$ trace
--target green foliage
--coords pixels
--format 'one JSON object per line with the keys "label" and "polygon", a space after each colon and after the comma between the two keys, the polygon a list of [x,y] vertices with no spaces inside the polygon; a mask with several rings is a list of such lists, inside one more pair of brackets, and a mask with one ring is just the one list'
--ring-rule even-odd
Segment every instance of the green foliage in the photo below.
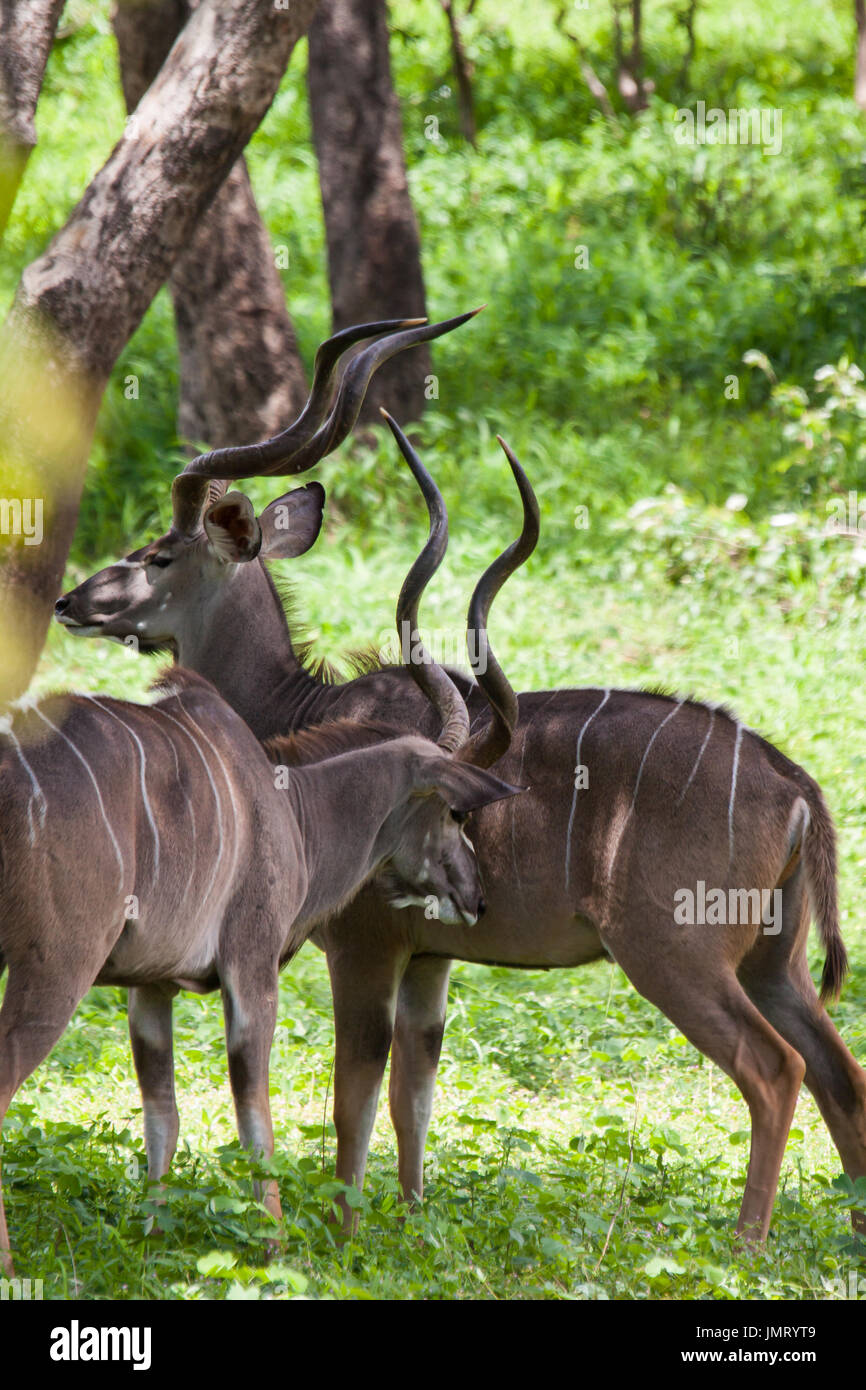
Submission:
{"label": "green foliage", "polygon": [[[446,27],[438,3],[396,0],[391,55],[402,102],[411,187],[421,226],[430,311],[438,315],[486,299],[487,313],[435,349],[440,398],[426,435],[429,463],[436,471],[474,463],[478,442],[498,431],[528,452],[541,490],[589,489],[620,513],[669,481],[720,507],[731,492],[746,492],[752,512],[783,510],[792,480],[776,467],[790,451],[766,405],[770,385],[760,373],[741,371],[744,353],[765,353],[779,378],[802,390],[823,364],[861,358],[866,326],[861,244],[864,201],[860,125],[850,98],[853,48],[848,8],[839,0],[822,13],[820,36],[809,8],[793,13],[779,0],[762,7],[708,3],[699,7],[696,54],[687,84],[680,75],[685,36],[668,6],[646,6],[646,66],[657,92],[642,115],[605,122],[579,76],[575,47],[555,25],[556,6],[479,5],[465,23],[467,51],[474,64],[480,134],[477,152],[459,139]],[[177,361],[170,305],[162,293],[116,367],[100,418],[74,558],[83,565],[133,542],[164,513],[176,447]],[[67,8],[66,36],[51,59],[40,111],[41,138],[13,214],[0,275],[0,298],[9,298],[21,268],[44,247],[124,128],[106,0],[78,0]],[[321,211],[304,94],[303,45],[248,153],[254,185],[275,246],[287,254],[286,290],[307,362],[329,325]],[[783,148],[775,157],[752,145],[678,145],[674,138],[676,108],[700,100],[723,107],[774,106],[783,112]],[[368,511],[370,470],[355,455],[350,466],[328,465],[328,481],[338,478],[343,512],[378,530]],[[609,15],[601,8],[571,15],[602,68],[610,53]],[[477,521],[504,506],[499,472],[489,485],[462,498],[466,515]],[[375,457],[383,488],[399,476],[391,444]],[[821,470],[804,462],[795,484],[808,492]],[[739,395],[728,399],[724,382],[739,375]],[[138,396],[125,394],[129,375],[138,377]]]}

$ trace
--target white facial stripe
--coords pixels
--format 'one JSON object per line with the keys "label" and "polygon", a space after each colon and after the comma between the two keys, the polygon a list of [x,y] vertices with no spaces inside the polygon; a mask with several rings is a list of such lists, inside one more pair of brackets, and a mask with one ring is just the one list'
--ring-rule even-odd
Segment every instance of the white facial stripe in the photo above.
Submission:
{"label": "white facial stripe", "polygon": [[738,721],[734,748],[731,786],[728,813],[729,854],[729,867],[733,860],[734,850],[734,829],[733,824],[734,808],[738,775],[740,748],[743,732],[743,727]]}
{"label": "white facial stripe", "polygon": [[0,734],[8,736],[11,740],[15,749],[16,753],[30,780],[32,789],[28,804],[29,841],[32,846],[35,842],[35,829],[33,817],[33,810],[34,800],[38,807],[40,827],[44,827],[47,807],[47,803],[39,783],[29,763],[24,754],[19,741],[12,728],[11,720],[7,717],[0,721]]}
{"label": "white facial stripe", "polygon": [[625,829],[635,809],[638,792],[645,765],[652,746],[664,727],[676,714],[685,702],[682,696],[652,734],[640,763],[635,783],[632,800],[627,813],[622,819],[618,832],[612,839],[611,851],[608,864],[607,876],[608,880],[612,879],[614,864],[619,851]]}
{"label": "white facial stripe", "polygon": [[140,762],[140,785],[145,811],[152,834],[154,846],[154,884],[158,878],[159,874],[160,850],[160,840],[150,801],[147,793],[145,772],[146,766],[146,757],[144,748],[138,736],[129,724],[111,709],[94,696],[88,694],[87,698],[99,708],[116,720],[129,734],[137,746]]}
{"label": "white facial stripe", "polygon": [[711,717],[707,732],[702,743],[695,763],[686,784],[677,801],[677,806],[682,802],[695,776],[712,733],[716,717],[716,710],[710,710]]}
{"label": "white facial stripe", "polygon": [[607,702],[610,696],[610,689],[606,687],[600,702],[587,718],[579,733],[576,745],[575,766],[574,778],[575,784],[567,832],[565,863],[565,888],[567,893],[570,886],[570,859],[572,832],[578,793],[576,769],[580,766],[580,758],[582,742],[586,730]]}
{"label": "white facial stripe", "polygon": [[118,840],[108,819],[99,785],[87,760],[68,736],[48,719],[38,708],[34,706],[35,712],[70,748],[85,768],[95,790],[101,814],[109,836],[120,870],[120,891],[123,892],[125,877],[125,867]]}
{"label": "white facial stripe", "polygon": [[[218,792],[206,760],[196,739],[190,731],[174,716],[169,714],[164,708],[153,706],[153,713],[162,715],[179,728],[183,732],[193,745],[204,767],[214,795],[217,812],[218,848],[208,885],[202,900],[202,907],[207,901],[213,888],[222,861],[223,843],[223,824],[221,803]],[[185,709],[183,713],[189,717]]]}

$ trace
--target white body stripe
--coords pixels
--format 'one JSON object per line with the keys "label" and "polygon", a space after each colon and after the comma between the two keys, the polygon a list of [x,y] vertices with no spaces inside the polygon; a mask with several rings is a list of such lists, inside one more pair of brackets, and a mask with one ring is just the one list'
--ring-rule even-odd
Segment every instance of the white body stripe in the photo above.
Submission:
{"label": "white body stripe", "polygon": [[35,842],[35,828],[33,816],[34,801],[38,805],[40,829],[44,827],[47,807],[47,803],[40,785],[30,764],[24,754],[20,743],[12,728],[11,720],[8,716],[0,721],[0,735],[8,736],[11,740],[17,755],[30,780],[32,789],[28,804],[29,841],[32,846]]}
{"label": "white body stripe", "polygon": [[737,722],[737,731],[735,741],[732,768],[732,775],[728,814],[729,856],[729,868],[733,860],[734,850],[734,831],[733,820],[738,774],[740,748],[743,732],[743,725]]}
{"label": "white body stripe", "polygon": [[677,801],[677,806],[682,802],[696,774],[713,729],[716,717],[716,710],[710,710],[711,717],[707,732],[702,743],[695,763],[686,784]]}
{"label": "white body stripe", "polygon": [[64,740],[83,765],[92,783],[97,796],[100,811],[120,868],[120,892],[124,892],[125,867],[121,851],[116,836],[107,816],[101,792],[96,778],[87,760],[68,736],[48,719],[38,708],[34,706],[35,712],[58,736]]}
{"label": "white body stripe", "polygon": [[639,766],[632,798],[628,811],[622,819],[618,833],[613,840],[607,871],[607,878],[611,880],[615,862],[622,840],[626,826],[635,810],[636,802],[640,784],[646,762],[654,742],[665,726],[676,714],[684,703],[684,697],[680,697],[674,707],[667,715],[652,734],[644,753]]}
{"label": "white body stripe", "polygon": [[575,767],[574,771],[575,785],[568,825],[565,861],[565,887],[567,892],[570,886],[570,856],[572,832],[577,800],[578,789],[576,784],[577,774],[577,769],[580,765],[580,753],[583,738],[586,730],[607,702],[610,696],[610,689],[606,688],[599,704],[590,714],[579,732],[576,744]]}
{"label": "white body stripe", "polygon": [[[152,706],[153,713],[162,715],[182,731],[193,745],[204,767],[214,795],[217,813],[218,849],[209,881],[202,900],[202,908],[211,894],[222,861],[223,847],[223,821],[221,800],[206,760],[197,739],[176,717],[160,707]],[[189,718],[187,711],[182,711]]]}
{"label": "white body stripe", "polygon": [[[517,785],[522,785],[523,775],[529,730],[540,712],[551,704],[560,692],[554,691],[539,709],[531,717],[524,729],[521,755],[517,780]],[[515,828],[516,810],[518,798],[511,798],[511,816],[510,825],[512,860],[515,875],[522,899],[526,900],[519,874]]]}
{"label": "white body stripe", "polygon": [[232,841],[233,845],[230,878],[234,881],[238,857],[238,842],[237,827],[240,817],[238,805],[235,798],[233,784],[222,758],[213,742],[204,732],[189,713],[182,705],[178,696],[178,703],[189,721],[210,748],[220,767],[228,790],[234,816],[232,823]]}
{"label": "white body stripe", "polygon": [[152,834],[154,846],[154,883],[158,879],[160,858],[160,840],[158,831],[146,787],[146,757],[144,748],[137,734],[122,718],[93,695],[85,696],[99,708],[116,720],[129,734],[137,746],[140,762],[140,785],[145,811]]}

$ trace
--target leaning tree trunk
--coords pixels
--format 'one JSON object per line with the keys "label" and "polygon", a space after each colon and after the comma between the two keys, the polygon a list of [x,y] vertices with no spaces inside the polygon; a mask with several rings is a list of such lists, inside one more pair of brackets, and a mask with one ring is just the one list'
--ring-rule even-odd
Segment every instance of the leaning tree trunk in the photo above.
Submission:
{"label": "leaning tree trunk", "polygon": [[[385,0],[322,0],[310,29],[308,83],[314,143],[318,159],[326,235],[334,330],[366,320],[426,314],[418,229],[408,189],[399,104],[392,85]],[[379,420],[379,407],[384,404],[400,419],[417,419],[424,411],[426,379],[431,371],[427,348],[408,354],[400,354],[378,372],[368,390],[361,420]]]}
{"label": "leaning tree trunk", "polygon": [[[0,513],[2,556],[0,571],[0,701],[11,699],[27,686],[38,659],[74,531],[89,447],[99,403],[114,362],[192,237],[197,224],[270,105],[295,44],[311,20],[316,0],[293,0],[289,9],[276,8],[273,0],[201,0],[136,111],[136,118],[44,254],[25,270],[0,339]],[[42,503],[44,536],[39,544],[33,519]],[[23,520],[29,503],[30,526]]]}
{"label": "leaning tree trunk", "polygon": [[0,0],[0,237],[2,237],[28,159],[36,143],[35,112],[46,66],[53,42],[64,0]]}
{"label": "leaning tree trunk", "polygon": [[[258,213],[245,162],[240,157],[195,232],[188,249],[176,262],[169,281],[175,312],[180,361],[179,434],[187,440],[213,448],[250,441],[277,433],[302,407],[307,395],[305,375],[268,232]],[[121,78],[127,109],[132,112],[155,77],[192,8],[185,0],[119,0],[112,18],[119,53]]]}

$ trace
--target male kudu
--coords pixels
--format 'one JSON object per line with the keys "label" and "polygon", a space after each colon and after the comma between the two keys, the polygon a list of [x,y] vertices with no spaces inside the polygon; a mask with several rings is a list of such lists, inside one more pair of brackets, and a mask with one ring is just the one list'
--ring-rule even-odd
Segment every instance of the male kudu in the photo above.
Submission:
{"label": "male kudu", "polygon": [[[423,1161],[453,959],[521,967],[577,966],[606,955],[618,962],[636,988],[735,1080],[749,1107],[753,1129],[748,1174],[737,1230],[759,1240],[768,1229],[787,1134],[804,1075],[850,1176],[866,1174],[866,1076],[844,1045],[821,1003],[840,989],[847,963],[838,923],[834,830],[821,791],[807,773],[725,710],[657,693],[590,688],[520,694],[518,731],[498,770],[530,791],[508,805],[491,806],[472,818],[469,829],[488,889],[488,912],[481,926],[440,931],[418,911],[395,914],[372,886],[312,937],[326,951],[336,1009],[335,1111],[338,1177],[361,1184],[384,1066],[391,1050],[390,1106],[398,1141],[400,1182],[406,1197],[423,1192]],[[97,574],[58,602],[58,617],[71,631],[172,648],[178,660],[208,676],[262,739],[332,717],[373,718],[434,733],[431,713],[400,668],[374,669],[344,684],[326,684],[305,668],[263,560],[304,553],[318,534],[324,495],[317,482],[284,495],[255,520],[251,506],[236,546],[216,545],[209,535],[222,506],[220,478],[301,472],[326,453],[341,433],[369,360],[363,352],[348,369],[329,417],[318,381],[304,416],[271,442],[201,455],[174,484],[175,523],[165,536]],[[768,935],[757,911],[725,926],[685,926],[674,920],[679,895],[701,883],[725,893],[782,894],[780,930]],[[808,928],[814,911],[826,953],[820,1001],[805,963]],[[476,736],[486,730],[488,715],[480,691],[464,686]],[[341,342],[332,339],[319,352],[328,365]],[[392,424],[405,457],[414,458],[407,442]],[[383,327],[351,329],[353,340]]]}
{"label": "male kudu", "polygon": [[[265,1157],[274,1152],[268,1088],[268,1063],[276,1017],[278,972],[317,925],[333,916],[375,874],[392,906],[422,903],[440,922],[472,926],[484,908],[475,854],[461,826],[469,812],[518,790],[472,762],[475,753],[466,706],[450,679],[415,643],[412,673],[443,729],[438,743],[386,726],[344,719],[268,745],[271,762],[249,729],[206,680],[179,667],[159,688],[163,698],[148,706],[91,695],[64,695],[22,702],[0,721],[0,971],[10,970],[0,1018],[0,1125],[16,1089],[52,1049],[86,990],[96,983],[129,986],[129,1024],[142,1097],[149,1180],[157,1181],[169,1168],[179,1134],[172,1051],[172,999],[179,989],[223,992],[230,1077],[242,1144]],[[418,601],[447,544],[447,518],[433,486],[424,488],[431,519],[430,537],[404,585],[397,616],[416,633]],[[493,659],[485,678],[499,737],[506,745],[511,731],[497,711],[513,707],[513,694]],[[489,600],[522,556],[492,565],[478,586],[479,624],[484,627]],[[0,1184],[0,1263],[11,1275],[12,1263]],[[270,1179],[260,1191],[267,1211],[280,1220],[277,1184]],[[223,502],[226,521],[232,514],[232,495]]]}

